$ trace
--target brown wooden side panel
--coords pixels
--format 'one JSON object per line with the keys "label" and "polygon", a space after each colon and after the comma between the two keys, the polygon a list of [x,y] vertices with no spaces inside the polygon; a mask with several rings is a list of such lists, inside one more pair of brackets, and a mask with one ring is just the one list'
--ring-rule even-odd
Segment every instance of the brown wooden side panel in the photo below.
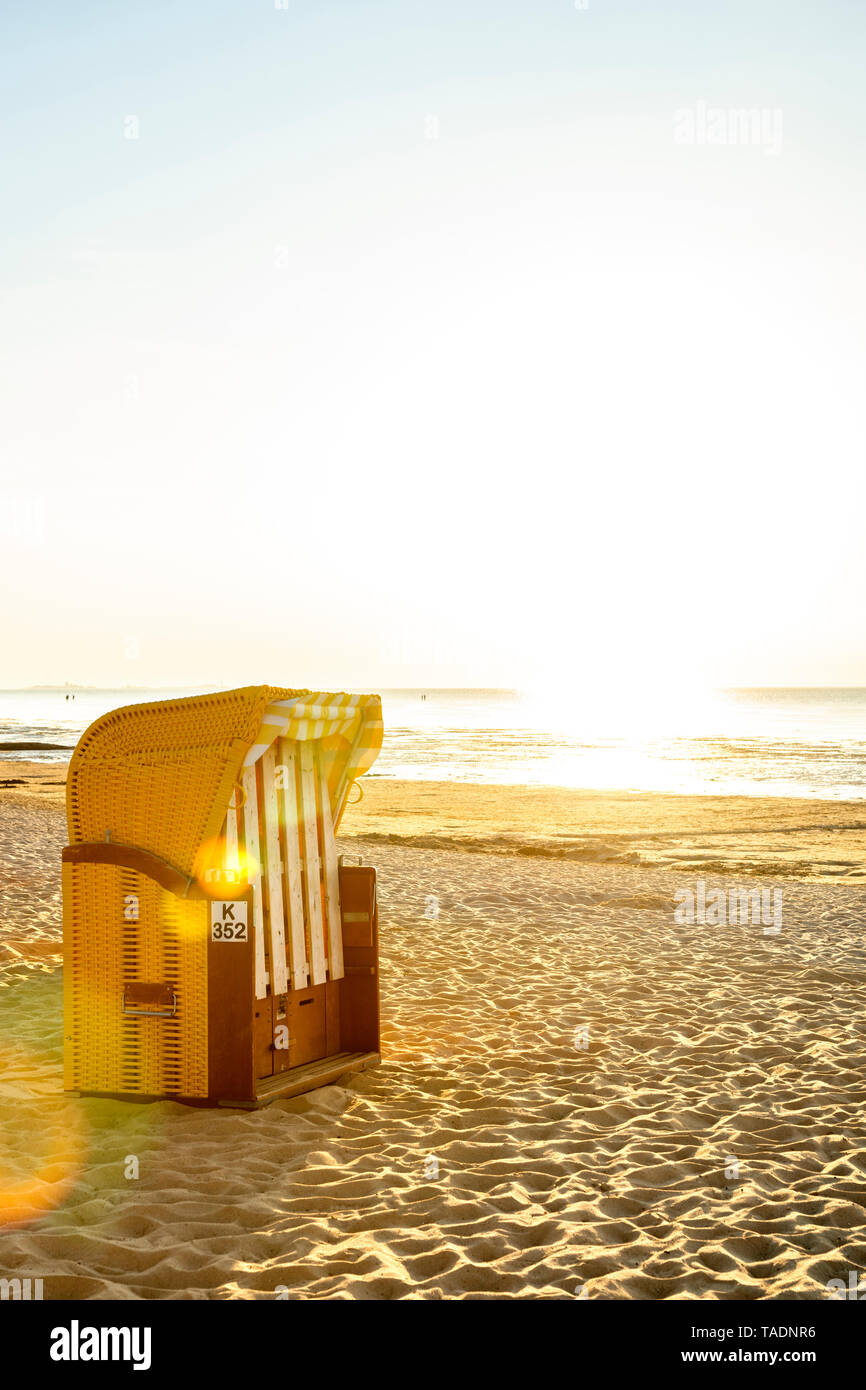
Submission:
{"label": "brown wooden side panel", "polygon": [[376,897],[376,869],[364,866],[341,866],[340,871],[340,890],[345,974],[340,984],[340,1028],[341,1048],[349,1052],[379,1052],[379,1018],[378,923]]}
{"label": "brown wooden side panel", "polygon": [[322,1059],[327,1054],[326,1027],[326,984],[292,992],[287,998],[289,1035],[289,1066],[294,1067]]}
{"label": "brown wooden side panel", "polygon": [[271,1076],[274,1071],[275,1060],[274,1037],[274,1001],[269,994],[265,999],[256,999],[254,1003],[252,1048],[253,1047],[255,1078],[260,1079]]}
{"label": "brown wooden side panel", "polygon": [[244,939],[214,940],[210,917],[211,904],[208,908],[207,966],[208,970],[208,1095],[210,1099],[246,1100],[255,1098],[255,1077],[253,1061],[254,946],[252,893],[248,891],[243,900],[247,905],[248,928]]}
{"label": "brown wooden side panel", "polygon": [[342,981],[338,979],[328,982],[325,987],[326,1013],[326,1055],[331,1056],[342,1052],[340,1020],[341,989]]}
{"label": "brown wooden side panel", "polygon": [[289,1069],[290,1065],[288,996],[286,992],[272,997],[273,1025],[273,1055],[272,1070],[274,1075]]}

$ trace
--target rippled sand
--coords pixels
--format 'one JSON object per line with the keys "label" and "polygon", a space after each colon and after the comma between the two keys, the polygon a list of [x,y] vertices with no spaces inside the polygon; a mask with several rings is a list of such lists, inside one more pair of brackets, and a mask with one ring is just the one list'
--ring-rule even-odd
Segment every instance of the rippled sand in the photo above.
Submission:
{"label": "rippled sand", "polygon": [[[384,1061],[380,1069],[258,1112],[201,1111],[170,1103],[139,1106],[61,1096],[59,849],[65,837],[57,797],[7,799],[0,807],[4,867],[0,929],[0,1275],[43,1278],[45,1298],[275,1297],[408,1298],[466,1297],[713,1298],[826,1298],[826,1281],[866,1270],[866,1086],[863,1064],[866,892],[855,884],[774,879],[784,892],[783,931],[771,938],[758,926],[688,927],[673,921],[673,892],[689,881],[670,869],[378,844],[358,847],[380,868]],[[708,876],[708,887],[738,879]]]}

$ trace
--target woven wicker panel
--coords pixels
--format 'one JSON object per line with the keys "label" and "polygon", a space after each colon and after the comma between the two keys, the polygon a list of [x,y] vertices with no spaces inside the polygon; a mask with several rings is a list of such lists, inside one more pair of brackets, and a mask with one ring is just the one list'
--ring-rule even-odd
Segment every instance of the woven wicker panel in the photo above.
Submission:
{"label": "woven wicker panel", "polygon": [[[178,898],[142,874],[110,865],[84,864],[72,866],[65,879],[71,893],[64,957],[64,970],[72,975],[66,990],[67,1055],[70,1061],[65,1084],[72,1089],[113,1093],[202,1097],[207,1096],[207,903]],[[124,985],[135,983],[169,983],[177,996],[177,1014],[171,1018],[138,1017],[122,1013]]]}
{"label": "woven wicker panel", "polygon": [[83,734],[70,763],[67,791],[67,809],[70,843],[110,839],[152,851],[185,873],[193,873],[196,854],[203,840],[220,832],[229,795],[246,752],[255,737],[268,701],[310,693],[260,686],[179,700],[156,702],[117,709],[96,722]]}
{"label": "woven wicker panel", "polygon": [[110,866],[64,867],[65,910],[64,971],[66,1053],[66,1082],[67,1088],[110,1092],[118,1090],[121,968],[119,919],[123,918],[119,870]]}

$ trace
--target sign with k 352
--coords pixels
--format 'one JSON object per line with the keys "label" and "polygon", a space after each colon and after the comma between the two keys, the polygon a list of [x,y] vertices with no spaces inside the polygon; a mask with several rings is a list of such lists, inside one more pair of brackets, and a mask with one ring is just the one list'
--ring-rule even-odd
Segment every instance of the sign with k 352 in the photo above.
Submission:
{"label": "sign with k 352", "polygon": [[248,904],[244,901],[212,901],[210,905],[211,941],[226,942],[246,941],[248,928]]}

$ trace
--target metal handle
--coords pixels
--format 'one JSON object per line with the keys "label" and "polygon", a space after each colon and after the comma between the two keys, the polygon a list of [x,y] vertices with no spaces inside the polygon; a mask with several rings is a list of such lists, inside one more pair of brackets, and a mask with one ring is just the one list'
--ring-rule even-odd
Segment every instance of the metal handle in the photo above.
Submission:
{"label": "metal handle", "polygon": [[172,1006],[171,1010],[159,1010],[135,1008],[131,1008],[127,1007],[125,994],[122,999],[122,1014],[129,1015],[159,1018],[169,1018],[176,1015],[177,1007],[177,997],[175,993],[172,993]]}

